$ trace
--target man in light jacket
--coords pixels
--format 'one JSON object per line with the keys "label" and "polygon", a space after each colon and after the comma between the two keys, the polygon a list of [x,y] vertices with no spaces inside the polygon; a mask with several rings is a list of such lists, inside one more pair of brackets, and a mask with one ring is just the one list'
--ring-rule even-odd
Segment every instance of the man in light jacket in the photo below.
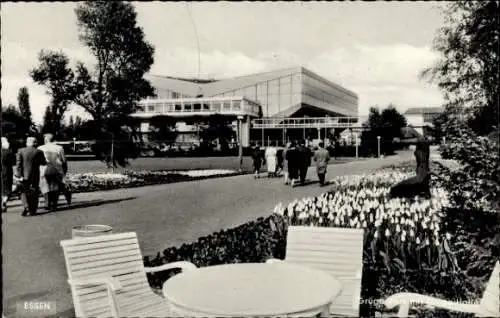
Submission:
{"label": "man in light jacket", "polygon": [[317,172],[320,184],[320,186],[324,186],[325,184],[325,178],[327,170],[328,163],[330,159],[330,157],[329,153],[324,147],[324,143],[320,141],[319,145],[319,149],[315,151],[314,156],[314,161],[316,162]]}
{"label": "man in light jacket", "polygon": [[52,211],[56,209],[60,192],[64,193],[68,205],[71,204],[71,192],[68,186],[64,182],[64,178],[68,170],[68,166],[63,147],[53,142],[54,137],[50,133],[44,135],[44,145],[39,147],[39,150],[43,151],[47,162],[45,169],[42,168],[42,176],[40,186],[42,192],[46,203],[46,208]]}

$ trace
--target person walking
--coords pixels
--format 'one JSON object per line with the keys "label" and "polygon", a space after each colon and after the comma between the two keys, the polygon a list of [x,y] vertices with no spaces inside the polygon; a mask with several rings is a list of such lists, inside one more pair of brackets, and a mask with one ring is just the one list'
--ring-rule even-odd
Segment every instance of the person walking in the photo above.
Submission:
{"label": "person walking", "polygon": [[308,169],[311,164],[311,160],[312,154],[309,148],[305,146],[305,141],[302,140],[299,144],[299,147],[297,148],[299,160],[299,168],[298,166],[300,181],[301,185],[304,185],[306,180],[307,172]]}
{"label": "person walking", "polygon": [[318,146],[319,148],[315,151],[314,156],[314,160],[316,163],[317,173],[319,181],[321,187],[325,185],[325,178],[327,170],[328,163],[330,159],[330,156],[328,151],[324,148],[324,144],[323,142],[319,142]]}
{"label": "person walking", "polygon": [[266,148],[265,155],[265,159],[267,167],[268,177],[276,176],[277,162],[277,149],[274,147],[270,146]]}
{"label": "person walking", "polygon": [[289,147],[286,152],[286,156],[285,158],[287,162],[288,170],[288,177],[290,181],[291,186],[294,187],[295,183],[295,182],[298,178],[299,166],[299,154],[296,147],[296,143],[295,142],[291,142]]}
{"label": "person walking", "polygon": [[39,147],[39,150],[43,151],[47,163],[46,166],[41,168],[41,173],[40,188],[45,200],[46,208],[51,211],[56,211],[59,195],[62,191],[67,201],[68,205],[71,204],[71,192],[68,186],[64,182],[64,178],[68,170],[68,166],[63,147],[54,143],[53,140],[54,136],[49,133],[44,135],[44,145]]}
{"label": "person walking", "polygon": [[284,149],[283,148],[282,157],[283,160],[282,165],[282,169],[284,173],[285,179],[285,185],[288,185],[290,181],[289,178],[288,165],[287,154],[289,147],[290,149],[291,144],[292,143],[288,142],[287,143]]}
{"label": "person walking", "polygon": [[38,208],[39,185],[40,179],[40,167],[46,165],[45,157],[42,151],[36,148],[37,141],[35,137],[28,137],[26,141],[26,147],[20,149],[17,154],[16,159],[16,178],[21,180],[21,198],[24,208],[21,216],[35,215]]}
{"label": "person walking", "polygon": [[7,209],[7,202],[10,196],[12,190],[13,182],[13,167],[15,164],[15,158],[10,148],[10,145],[6,137],[1,137],[1,173],[1,182],[2,190],[1,188],[2,202],[2,212],[5,212]]}
{"label": "person walking", "polygon": [[256,179],[259,178],[260,170],[261,167],[263,163],[263,158],[262,153],[260,147],[261,146],[257,143],[253,149],[252,152],[254,178]]}

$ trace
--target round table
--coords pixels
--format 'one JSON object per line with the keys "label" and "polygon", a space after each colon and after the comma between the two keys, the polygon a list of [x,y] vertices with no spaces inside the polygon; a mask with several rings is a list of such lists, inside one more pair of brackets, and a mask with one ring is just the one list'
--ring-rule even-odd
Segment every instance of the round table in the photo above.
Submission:
{"label": "round table", "polygon": [[163,294],[171,305],[174,312],[182,316],[219,316],[243,317],[274,316],[295,316],[299,317],[312,316],[327,312],[331,304],[342,288],[339,281],[329,274],[321,271],[301,266],[282,263],[269,264],[261,263],[245,263],[243,264],[230,264],[206,267],[182,272],[166,281],[163,287]]}

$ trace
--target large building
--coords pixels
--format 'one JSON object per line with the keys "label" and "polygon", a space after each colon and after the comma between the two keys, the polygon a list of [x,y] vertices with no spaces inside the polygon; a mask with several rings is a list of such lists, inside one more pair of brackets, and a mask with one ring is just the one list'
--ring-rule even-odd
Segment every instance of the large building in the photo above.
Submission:
{"label": "large building", "polygon": [[[302,67],[296,67],[220,80],[198,80],[149,75],[148,79],[156,90],[156,97],[142,101],[143,110],[135,115],[145,119],[141,129],[145,132],[149,129],[147,119],[156,116],[164,116],[177,117],[179,121],[178,129],[189,134],[192,125],[185,125],[187,119],[214,114],[221,114],[241,123],[243,144],[247,146],[251,139],[284,139],[298,130],[305,135],[310,135],[310,130],[315,131],[335,127],[338,121],[332,119],[341,117],[347,119],[346,122],[356,122],[358,115],[358,98],[357,94],[330,81]],[[191,131],[191,138],[195,135]]]}
{"label": "large building", "polygon": [[415,108],[410,108],[405,111],[404,115],[407,121],[408,126],[414,127],[420,134],[427,134],[428,129],[432,129],[433,125],[433,120],[445,110],[441,107],[413,107]]}

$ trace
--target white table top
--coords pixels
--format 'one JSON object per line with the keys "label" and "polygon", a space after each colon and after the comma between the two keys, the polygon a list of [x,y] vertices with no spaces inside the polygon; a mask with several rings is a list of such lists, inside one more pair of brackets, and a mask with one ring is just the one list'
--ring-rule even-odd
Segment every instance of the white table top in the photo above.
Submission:
{"label": "white table top", "polygon": [[301,266],[279,263],[274,264],[256,263],[247,263],[245,264],[231,264],[207,267],[182,272],[166,281],[163,287],[163,293],[174,308],[179,308],[194,315],[237,316],[269,316],[284,315],[312,311],[318,309],[318,313],[330,304],[340,292],[341,284],[333,276],[321,271]]}

